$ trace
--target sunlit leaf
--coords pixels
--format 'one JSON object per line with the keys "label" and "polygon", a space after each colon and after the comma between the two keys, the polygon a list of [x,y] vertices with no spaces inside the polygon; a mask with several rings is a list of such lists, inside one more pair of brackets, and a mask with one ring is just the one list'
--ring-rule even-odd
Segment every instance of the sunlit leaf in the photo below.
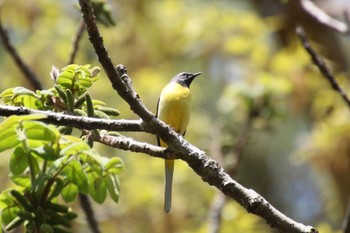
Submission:
{"label": "sunlit leaf", "polygon": [[12,128],[7,128],[2,130],[0,129],[0,152],[1,152],[14,147],[18,145],[20,142],[18,138],[17,133],[15,130],[15,127],[10,127]]}
{"label": "sunlit leaf", "polygon": [[22,174],[29,164],[28,163],[28,156],[26,152],[24,151],[23,147],[19,146],[20,147],[17,147],[11,155],[9,163],[9,167],[12,174],[15,176]]}
{"label": "sunlit leaf", "polygon": [[30,187],[31,183],[30,179],[28,174],[15,175],[11,174],[10,173],[9,177],[13,183],[14,182],[17,185],[21,187]]}
{"label": "sunlit leaf", "polygon": [[77,196],[79,191],[77,186],[75,184],[71,183],[68,183],[62,190],[61,195],[64,201],[69,202],[70,202],[74,201]]}
{"label": "sunlit leaf", "polygon": [[114,157],[110,159],[109,160],[104,166],[104,169],[110,173],[119,174],[123,172],[123,168],[124,168],[122,160],[118,157]]}
{"label": "sunlit leaf", "polygon": [[[29,125],[34,124],[39,122],[32,123],[34,122],[30,121],[31,120],[37,120],[46,118],[46,115],[33,114],[32,115],[16,116],[15,115],[7,118],[0,124],[0,152],[14,147],[20,143],[20,139],[18,133],[15,129],[19,126],[19,122],[24,121],[22,125]],[[46,126],[43,128],[51,128],[53,127]]]}
{"label": "sunlit leaf", "polygon": [[98,176],[94,173],[89,173],[88,176],[89,182],[90,184],[89,189],[89,193],[93,199],[95,201],[100,204],[101,204],[105,201],[107,194],[107,189],[106,184],[103,178]]}
{"label": "sunlit leaf", "polygon": [[60,154],[63,156],[74,155],[78,154],[79,153],[83,152],[90,149],[89,145],[86,143],[80,140],[77,142],[75,142],[61,150]]}
{"label": "sunlit leaf", "polygon": [[7,206],[11,206],[16,205],[16,203],[13,198],[10,194],[11,193],[9,193],[11,189],[7,189],[3,191],[0,194],[0,209],[3,209],[9,207]]}
{"label": "sunlit leaf", "polygon": [[54,161],[58,156],[55,149],[53,147],[46,144],[43,146],[37,147],[33,149],[32,148],[32,152],[40,157],[45,160],[52,161]]}
{"label": "sunlit leaf", "polygon": [[112,199],[117,203],[118,203],[119,199],[119,190],[120,190],[119,186],[119,182],[118,178],[115,174],[109,173],[104,177],[105,183],[106,181],[108,191]]}
{"label": "sunlit leaf", "polygon": [[45,124],[41,122],[27,121],[22,124],[26,134],[27,138],[32,140],[51,141],[55,141],[58,136],[59,136],[59,132],[55,127]]}
{"label": "sunlit leaf", "polygon": [[88,193],[89,191],[88,183],[87,178],[82,168],[82,166],[78,161],[74,160],[75,161],[71,161],[63,170],[63,173],[66,175],[67,179],[71,181],[72,183],[76,185],[81,193]]}
{"label": "sunlit leaf", "polygon": [[31,96],[36,98],[40,98],[41,97],[34,92],[26,88],[22,87],[16,87],[14,88],[13,89],[13,94],[14,94],[13,98],[15,98],[20,95],[26,95]]}

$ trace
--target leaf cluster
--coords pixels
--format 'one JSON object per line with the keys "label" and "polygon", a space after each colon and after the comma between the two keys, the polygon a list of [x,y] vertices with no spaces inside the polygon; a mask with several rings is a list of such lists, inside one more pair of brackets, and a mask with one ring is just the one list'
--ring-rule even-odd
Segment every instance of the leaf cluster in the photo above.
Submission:
{"label": "leaf cluster", "polygon": [[114,201],[118,203],[119,195],[119,181],[117,175],[121,173],[123,169],[122,161],[116,157],[110,159],[102,157],[85,142],[81,139],[71,136],[60,134],[56,127],[35,121],[44,117],[39,115],[30,115],[26,116],[12,116],[4,120],[0,126],[0,153],[11,148],[13,151],[10,158],[10,178],[18,187],[0,193],[1,221],[9,231],[19,224],[24,222],[28,231],[32,232],[31,228],[41,228],[70,227],[70,222],[75,214],[67,207],[56,203],[59,195],[67,202],[71,202],[77,197],[78,193],[89,194],[96,202],[101,203],[105,200],[108,191]]}
{"label": "leaf cluster", "polygon": [[[4,191],[0,195],[0,223],[4,225],[6,230],[11,230],[23,223],[27,232],[64,232],[71,226],[70,222],[78,216],[68,207],[57,203],[59,195],[66,202],[73,202],[79,193],[89,195],[98,203],[104,203],[108,193],[115,203],[119,201],[119,181],[118,176],[123,170],[123,164],[121,159],[117,157],[109,158],[100,156],[93,148],[87,136],[78,137],[70,136],[74,128],[68,127],[57,127],[40,122],[46,117],[42,115],[29,115],[25,116],[12,116],[4,120],[0,125],[0,153],[6,150],[12,150],[9,163],[11,181],[17,186]],[[0,100],[6,104],[17,106],[22,106],[40,110],[48,110],[75,115],[107,118],[120,114],[116,109],[104,107],[104,103],[98,100],[92,100],[87,90],[97,80],[100,68],[96,67],[89,69],[89,65],[81,66],[72,64],[59,71],[55,66],[50,74],[56,85],[52,88],[47,90],[39,90],[35,92],[22,87],[9,88],[0,94]],[[99,134],[97,130],[91,132]]]}

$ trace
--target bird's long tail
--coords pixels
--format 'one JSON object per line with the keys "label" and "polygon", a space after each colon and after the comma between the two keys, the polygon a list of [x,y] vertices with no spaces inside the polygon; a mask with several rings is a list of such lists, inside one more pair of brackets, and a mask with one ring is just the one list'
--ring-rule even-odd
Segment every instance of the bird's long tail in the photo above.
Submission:
{"label": "bird's long tail", "polygon": [[164,211],[167,213],[169,213],[171,208],[172,194],[172,185],[174,169],[174,160],[165,160],[165,190],[164,207]]}

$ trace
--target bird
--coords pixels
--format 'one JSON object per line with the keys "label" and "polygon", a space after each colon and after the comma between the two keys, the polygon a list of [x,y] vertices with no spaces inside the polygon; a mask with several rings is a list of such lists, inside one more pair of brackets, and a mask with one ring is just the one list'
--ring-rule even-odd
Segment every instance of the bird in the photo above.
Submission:
{"label": "bird", "polygon": [[[173,77],[167,85],[162,89],[157,105],[157,112],[156,116],[161,120],[170,126],[174,131],[183,136],[185,135],[187,126],[188,126],[190,118],[191,106],[191,93],[189,88],[192,82],[195,78],[201,74],[201,72],[195,73],[182,72]],[[172,186],[174,167],[174,160],[169,160],[165,159],[165,183],[164,206],[164,212],[169,213],[171,208],[172,194]],[[157,138],[158,146],[165,147],[167,146],[158,136]]]}

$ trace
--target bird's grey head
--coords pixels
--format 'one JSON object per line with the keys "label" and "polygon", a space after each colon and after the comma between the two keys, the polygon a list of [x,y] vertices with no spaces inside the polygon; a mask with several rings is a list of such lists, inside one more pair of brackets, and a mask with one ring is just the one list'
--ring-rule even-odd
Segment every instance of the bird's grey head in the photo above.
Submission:
{"label": "bird's grey head", "polygon": [[174,82],[178,83],[183,86],[189,87],[192,82],[193,81],[195,77],[199,76],[202,73],[200,72],[196,73],[192,74],[193,73],[182,72],[173,77],[171,81]]}

